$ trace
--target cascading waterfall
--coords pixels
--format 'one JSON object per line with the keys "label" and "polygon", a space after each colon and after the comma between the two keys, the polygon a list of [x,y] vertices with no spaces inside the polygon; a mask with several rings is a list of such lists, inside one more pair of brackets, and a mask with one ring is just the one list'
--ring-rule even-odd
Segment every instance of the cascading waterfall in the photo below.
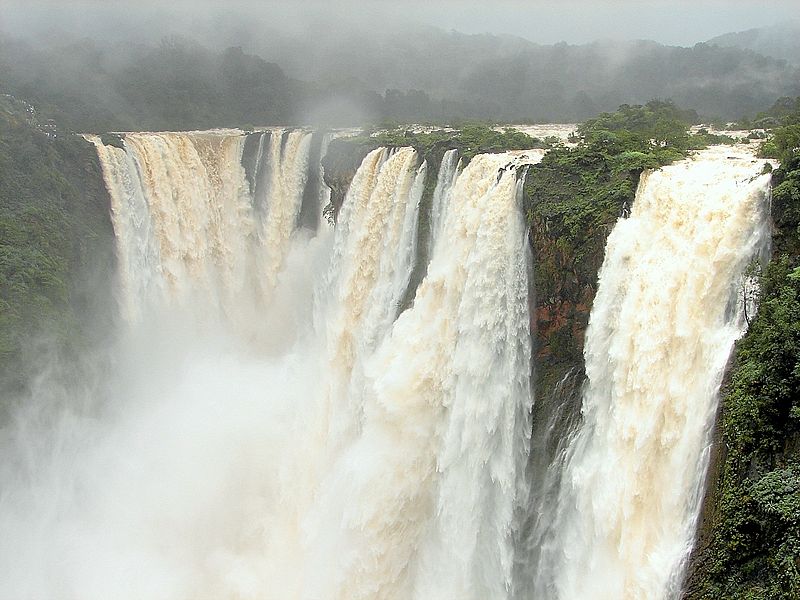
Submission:
{"label": "cascading waterfall", "polygon": [[441,230],[444,222],[445,210],[449,203],[448,193],[450,194],[456,177],[460,169],[460,159],[457,150],[452,149],[445,152],[443,156],[435,188],[433,193],[430,222],[430,231],[428,247],[432,252],[433,248],[433,241],[441,237]]}
{"label": "cascading waterfall", "polygon": [[103,145],[98,137],[89,138],[96,145],[112,203],[112,221],[117,239],[124,316],[131,320],[152,305],[161,306],[166,298],[184,310],[218,310],[232,319],[251,321],[264,306],[262,301],[275,286],[277,275],[284,262],[301,207],[311,136],[310,132],[276,130],[260,136],[251,189],[241,162],[246,137],[226,131],[188,134],[184,133],[126,134],[124,149]]}
{"label": "cascading waterfall", "polygon": [[620,220],[609,237],[587,335],[585,355],[588,384],[583,395],[582,422],[561,458],[553,463],[549,477],[561,482],[557,497],[538,507],[539,519],[533,538],[540,551],[530,579],[536,599],[654,600],[678,597],[682,567],[691,548],[708,457],[709,433],[716,410],[718,390],[733,343],[743,331],[742,286],[746,266],[763,252],[769,239],[766,204],[770,176],[758,176],[764,163],[730,147],[704,151],[698,157],[643,175],[630,218]]}
{"label": "cascading waterfall", "polygon": [[[264,150],[268,153],[268,169],[262,168],[256,172],[257,183],[256,187],[255,206],[257,214],[263,215],[258,230],[260,266],[257,279],[267,294],[275,285],[278,273],[284,262],[289,240],[296,227],[301,208],[308,170],[308,160],[312,133],[300,131],[292,131],[285,135],[283,131],[277,129],[270,137],[269,148]],[[267,179],[266,183],[262,183],[262,179]]]}
{"label": "cascading waterfall", "polygon": [[[118,297],[125,327],[102,385],[84,387],[98,411],[82,414],[67,394],[61,404],[29,404],[0,435],[0,451],[14,459],[0,463],[0,598],[345,600],[664,599],[676,597],[695,527],[718,389],[732,345],[743,329],[740,285],[748,264],[767,244],[766,178],[757,175],[763,163],[731,148],[703,151],[698,157],[644,175],[630,217],[619,221],[609,238],[586,342],[582,422],[559,444],[553,431],[534,444],[556,458],[540,459],[543,481],[531,481],[531,341],[528,309],[531,259],[521,204],[521,170],[542,158],[542,151],[475,156],[464,166],[456,150],[445,151],[431,195],[424,197],[430,168],[411,147],[369,151],[356,171],[333,228],[321,216],[330,197],[317,163],[334,134],[276,128],[247,134],[236,130],[178,133],[128,133],[117,146],[86,136],[96,146],[110,196],[118,262]],[[562,385],[579,384],[572,373]],[[554,421],[573,422],[559,412]]]}
{"label": "cascading waterfall", "polygon": [[[507,598],[511,584],[512,519],[520,501],[529,430],[531,348],[528,309],[528,256],[518,168],[541,158],[541,153],[476,156],[462,172],[455,153],[448,153],[437,179],[434,237],[441,236],[410,307],[401,311],[418,255],[418,224],[427,166],[412,148],[373,150],[358,168],[333,230],[322,220],[316,232],[307,230],[301,215],[319,210],[326,192],[307,189],[317,167],[311,159],[326,139],[306,131],[275,129],[246,135],[236,131],[125,134],[120,148],[87,135],[97,148],[110,196],[119,263],[119,298],[125,324],[111,373],[106,374],[107,407],[84,417],[66,405],[63,415],[40,423],[20,414],[18,430],[1,432],[0,450],[25,459],[4,462],[0,498],[0,598],[159,598],[348,599]],[[59,440],[52,451],[26,454],[31,436]]]}
{"label": "cascading waterfall", "polygon": [[427,168],[425,164],[416,170],[417,154],[412,148],[402,148],[392,154],[387,149],[378,149],[367,155],[355,177],[340,213],[340,224],[335,233],[330,277],[320,295],[336,299],[318,321],[326,323],[331,354],[349,373],[364,354],[371,354],[397,316],[398,303],[407,286],[414,259],[419,205]]}
{"label": "cascading waterfall", "polygon": [[[417,153],[409,147],[393,152],[380,147],[365,157],[355,175],[341,209],[329,252],[331,258],[326,272],[317,284],[313,318],[316,342],[321,356],[319,370],[325,374],[313,404],[305,414],[296,434],[299,450],[290,462],[288,478],[301,473],[291,484],[294,488],[292,514],[286,518],[287,522],[299,524],[308,512],[321,478],[330,471],[341,450],[360,433],[364,413],[365,364],[387,332],[396,316],[399,299],[405,290],[414,260],[414,242],[419,204],[426,165],[417,166]],[[301,534],[297,530],[288,536],[297,544],[301,543]]]}
{"label": "cascading waterfall", "polygon": [[[427,478],[436,476],[435,516],[425,532],[418,560],[413,564],[419,582],[414,598],[507,598],[511,585],[512,551],[512,520],[520,495],[527,452],[531,398],[530,379],[531,350],[528,309],[528,285],[529,255],[525,222],[518,208],[522,185],[507,155],[477,156],[456,179],[446,207],[441,237],[449,243],[437,245],[427,276],[417,294],[415,305],[402,317],[382,355],[380,387],[389,398],[407,402],[418,389],[423,397],[413,399],[424,409],[442,411],[444,417],[436,427],[438,444],[435,463],[429,458]],[[541,159],[538,155],[519,157],[523,164]],[[406,366],[408,354],[417,355],[409,370]]]}
{"label": "cascading waterfall", "polygon": [[510,160],[502,156],[477,156],[456,181],[450,197],[452,203],[443,231],[450,243],[438,246],[412,307],[400,316],[366,365],[361,431],[324,478],[311,514],[314,575],[307,596],[346,599],[373,598],[505,598],[510,585],[511,522],[525,458],[527,421],[530,399],[530,343],[527,313],[527,263],[525,226],[518,207],[519,190],[515,169],[501,170]]}

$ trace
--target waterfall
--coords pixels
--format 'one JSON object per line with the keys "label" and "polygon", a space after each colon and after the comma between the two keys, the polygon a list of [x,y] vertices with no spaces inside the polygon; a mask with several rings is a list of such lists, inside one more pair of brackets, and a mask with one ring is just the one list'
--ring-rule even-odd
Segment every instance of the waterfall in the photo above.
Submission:
{"label": "waterfall", "polygon": [[[511,528],[520,494],[527,455],[531,393],[530,373],[531,349],[528,308],[528,274],[530,263],[526,226],[519,207],[522,183],[504,155],[487,155],[475,157],[453,183],[441,230],[443,242],[435,247],[428,274],[417,293],[414,307],[402,316],[381,356],[379,388],[388,399],[402,404],[414,420],[426,410],[441,412],[440,422],[435,425],[438,442],[435,461],[422,455],[418,463],[427,466],[426,478],[435,478],[434,517],[426,528],[418,559],[414,564],[418,582],[414,598],[507,598],[511,583],[512,551]],[[525,162],[540,160],[541,156],[520,158]],[[409,366],[407,356],[417,356]]]}
{"label": "waterfall", "polygon": [[241,163],[245,137],[225,132],[126,134],[123,149],[103,145],[97,137],[90,138],[96,145],[112,203],[112,222],[117,240],[124,314],[131,320],[140,311],[167,298],[184,309],[215,308],[233,317],[245,294],[254,302],[274,288],[277,274],[283,264],[299,214],[306,177],[311,134],[304,131],[273,131],[265,148],[265,133],[260,140],[253,175],[255,182],[252,191]]}
{"label": "waterfall", "polygon": [[264,178],[267,182],[254,199],[257,214],[263,215],[258,226],[258,235],[261,264],[256,276],[266,294],[275,286],[278,273],[284,262],[289,240],[297,225],[308,171],[308,159],[312,134],[302,131],[285,132],[278,130],[272,133],[268,150],[269,170]]}
{"label": "waterfall", "polygon": [[449,204],[447,196],[452,190],[453,183],[457,175],[460,168],[460,161],[457,149],[451,149],[444,153],[433,194],[431,210],[430,229],[428,247],[432,252],[433,246],[433,241],[441,236],[441,230],[444,220],[444,213],[445,209]]}
{"label": "waterfall", "polygon": [[[520,188],[514,169],[502,171],[508,156],[478,156],[458,178],[449,196],[452,204],[442,231],[450,243],[439,245],[411,308],[401,314],[365,365],[359,433],[326,472],[310,515],[309,555],[314,576],[308,578],[306,598],[505,598],[510,581],[511,521],[526,455],[527,416],[530,403],[530,339],[528,330],[526,230],[518,205]],[[354,218],[361,187],[384,157],[380,150],[366,159],[359,172],[366,180],[354,180],[340,217]]]}
{"label": "waterfall", "polygon": [[[0,448],[9,457],[0,470],[0,597],[60,599],[128,598],[347,599],[507,598],[512,583],[513,519],[523,498],[531,399],[527,232],[521,209],[520,167],[542,158],[540,153],[478,155],[461,170],[456,152],[449,152],[435,175],[413,148],[377,149],[366,155],[356,172],[333,229],[314,225],[326,195],[316,161],[330,138],[302,130],[272,129],[248,134],[237,131],[124,134],[120,148],[93,137],[110,197],[118,263],[118,295],[123,324],[109,373],[97,387],[86,386],[100,408],[84,415],[65,397],[64,410],[42,421],[34,403],[18,415],[15,427],[0,430]],[[436,177],[433,250],[418,286],[410,280],[421,259],[419,225],[426,178]]]}
{"label": "waterfall", "polygon": [[[42,375],[35,395],[0,432],[0,544],[0,597],[41,599],[456,600],[562,599],[666,600],[676,598],[696,525],[720,383],[732,346],[744,329],[742,288],[750,261],[766,253],[768,176],[759,176],[763,162],[733,148],[717,148],[643,175],[630,216],[619,220],[609,237],[585,344],[586,382],[581,393],[580,368],[567,373],[548,400],[556,409],[533,427],[529,283],[532,264],[521,200],[524,170],[544,155],[543,150],[479,155],[466,162],[454,149],[444,153],[437,173],[414,148],[376,148],[363,156],[332,227],[319,218],[330,193],[322,183],[319,161],[333,135],[299,129],[273,128],[255,132],[128,133],[117,146],[86,135],[96,147],[110,197],[118,263],[117,290],[122,325],[109,351],[111,371],[76,388]],[[557,402],[561,395],[583,401],[580,417]]]}
{"label": "waterfall", "polygon": [[732,148],[718,148],[701,152],[697,157],[643,175],[630,218],[620,220],[609,236],[584,350],[588,383],[583,394],[582,421],[560,459],[553,463],[549,477],[561,482],[558,494],[540,507],[534,541],[540,546],[537,564],[531,566],[535,599],[647,600],[678,598],[682,568],[691,548],[708,457],[709,438],[724,370],[734,342],[743,333],[742,284],[748,262],[760,255],[769,239],[766,204],[770,176],[758,176],[764,163]]}

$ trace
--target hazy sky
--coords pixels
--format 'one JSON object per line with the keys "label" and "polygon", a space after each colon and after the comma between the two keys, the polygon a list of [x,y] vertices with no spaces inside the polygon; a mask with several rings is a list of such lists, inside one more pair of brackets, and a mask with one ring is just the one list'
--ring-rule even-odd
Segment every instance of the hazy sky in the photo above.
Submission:
{"label": "hazy sky", "polygon": [[566,42],[577,43],[603,38],[626,39],[652,39],[663,43],[679,45],[691,45],[723,33],[776,24],[787,19],[800,17],[800,0],[611,0],[599,1],[563,0],[556,2],[546,0],[524,2],[518,1],[469,3],[453,1],[431,2],[425,10],[433,20],[444,26],[469,32],[491,31],[515,34],[542,43]]}
{"label": "hazy sky", "polygon": [[257,22],[302,29],[309,22],[328,22],[333,29],[354,23],[372,29],[412,23],[419,23],[471,33],[487,32],[513,34],[541,43],[567,42],[579,43],[600,39],[652,39],[666,44],[690,45],[723,33],[770,25],[800,18],[800,0],[484,0],[311,0],[214,2],[207,0],[177,0],[159,2],[154,0],[0,0],[0,27],[11,32],[25,32],[41,22],[86,34],[133,28],[156,27],[191,31],[210,36],[221,15],[233,20],[239,14],[249,23]]}

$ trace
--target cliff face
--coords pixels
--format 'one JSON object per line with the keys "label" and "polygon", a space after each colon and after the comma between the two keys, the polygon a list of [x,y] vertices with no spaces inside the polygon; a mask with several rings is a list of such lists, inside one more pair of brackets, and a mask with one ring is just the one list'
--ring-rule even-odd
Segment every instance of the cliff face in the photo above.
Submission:
{"label": "cliff face", "polygon": [[[547,153],[542,162],[529,169],[524,188],[524,205],[530,226],[529,235],[534,258],[536,305],[532,313],[536,334],[536,381],[537,403],[546,402],[557,384],[568,373],[582,381],[584,336],[597,287],[598,272],[602,264],[607,237],[617,220],[633,202],[641,168],[614,172],[611,165],[613,158],[587,149],[568,150],[557,148]],[[575,403],[576,398],[563,400]]]}
{"label": "cliff face", "polygon": [[[633,201],[641,170],[627,170],[614,174],[609,164],[609,158],[586,149],[567,150],[558,148],[549,152],[540,163],[529,169],[524,188],[524,203],[529,225],[529,238],[534,259],[535,305],[531,307],[532,328],[535,333],[535,400],[532,413],[531,449],[528,469],[533,481],[548,481],[546,474],[581,421],[582,390],[585,379],[583,352],[585,334],[598,283],[598,273],[603,261],[606,240],[615,222]],[[556,489],[531,489],[532,502],[542,505]]]}
{"label": "cliff face", "polygon": [[350,184],[357,170],[364,158],[377,145],[369,143],[359,143],[355,144],[346,139],[335,139],[331,143],[326,154],[322,157],[323,175],[324,182],[331,190],[330,206],[325,208],[325,214],[335,219],[342,204]]}
{"label": "cliff face", "polygon": [[597,274],[602,263],[602,249],[609,230],[603,227],[588,233],[587,242],[601,250],[591,254],[584,263],[577,265],[573,248],[566,247],[560,241],[560,223],[543,215],[543,207],[535,205],[530,197],[525,197],[526,202],[531,204],[529,238],[534,257],[535,289],[536,304],[532,311],[532,329],[536,334],[536,357],[540,371],[538,381],[550,380],[555,373],[559,379],[569,369],[582,369],[582,356],[584,336],[597,286]]}

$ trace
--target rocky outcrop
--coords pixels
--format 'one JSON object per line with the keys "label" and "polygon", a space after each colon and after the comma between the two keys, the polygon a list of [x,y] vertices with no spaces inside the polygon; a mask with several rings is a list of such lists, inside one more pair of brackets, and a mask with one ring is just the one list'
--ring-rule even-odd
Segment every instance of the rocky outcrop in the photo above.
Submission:
{"label": "rocky outcrop", "polygon": [[331,190],[330,206],[325,208],[325,214],[334,220],[340,209],[351,182],[357,170],[364,158],[377,145],[367,142],[356,143],[346,138],[344,139],[336,139],[331,142],[325,155],[322,159],[323,173],[323,181]]}

